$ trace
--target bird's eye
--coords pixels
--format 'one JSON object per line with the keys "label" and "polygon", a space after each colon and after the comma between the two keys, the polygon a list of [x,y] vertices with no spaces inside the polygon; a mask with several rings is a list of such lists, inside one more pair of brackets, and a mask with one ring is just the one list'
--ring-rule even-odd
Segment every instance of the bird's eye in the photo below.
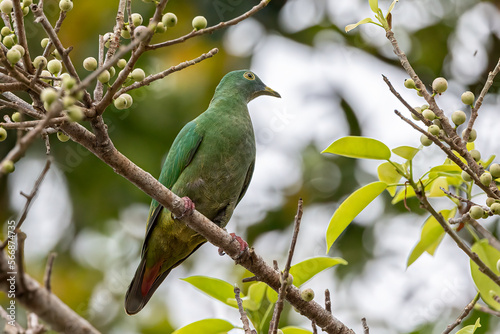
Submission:
{"label": "bird's eye", "polygon": [[245,72],[244,77],[248,79],[249,80],[255,80],[255,75],[251,72]]}

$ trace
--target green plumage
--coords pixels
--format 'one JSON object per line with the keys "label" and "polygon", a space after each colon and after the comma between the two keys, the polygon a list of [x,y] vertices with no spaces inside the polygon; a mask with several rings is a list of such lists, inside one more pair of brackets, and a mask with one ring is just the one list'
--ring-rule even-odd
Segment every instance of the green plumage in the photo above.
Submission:
{"label": "green plumage", "polygon": [[[165,161],[159,178],[160,182],[180,197],[188,196],[194,203],[197,210],[221,227],[226,226],[236,206],[246,191],[253,173],[255,158],[255,141],[253,128],[247,107],[248,102],[261,95],[279,96],[279,94],[264,85],[256,75],[249,71],[242,70],[228,73],[221,81],[207,110],[195,119],[184,126],[175,139]],[[127,292],[125,304],[127,314],[135,314],[143,308],[157,288],[172,269],[178,265],[203,244],[206,240],[177,219],[166,209],[153,200],[151,204],[147,225],[147,230],[141,256],[141,261]]]}

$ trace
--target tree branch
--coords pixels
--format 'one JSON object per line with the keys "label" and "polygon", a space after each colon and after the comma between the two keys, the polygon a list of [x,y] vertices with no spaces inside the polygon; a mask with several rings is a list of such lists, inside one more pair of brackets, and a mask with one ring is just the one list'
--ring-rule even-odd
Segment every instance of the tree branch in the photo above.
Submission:
{"label": "tree branch", "polygon": [[481,294],[477,293],[473,300],[467,305],[459,316],[452,324],[448,325],[446,329],[444,330],[442,334],[448,334],[463,321],[463,320],[471,311],[474,307],[474,306],[479,299],[480,295]]}

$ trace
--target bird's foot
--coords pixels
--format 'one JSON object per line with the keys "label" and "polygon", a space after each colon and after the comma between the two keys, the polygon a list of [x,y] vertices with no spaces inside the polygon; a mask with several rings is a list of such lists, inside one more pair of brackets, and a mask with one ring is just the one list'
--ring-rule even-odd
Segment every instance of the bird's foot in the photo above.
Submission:
{"label": "bird's foot", "polygon": [[[238,242],[240,245],[240,253],[241,253],[248,248],[248,243],[240,237],[238,236],[234,233],[230,233],[234,240],[238,241]],[[219,255],[221,256],[225,255],[224,251],[220,248],[218,250]]]}
{"label": "bird's foot", "polygon": [[189,197],[185,196],[181,198],[184,202],[184,210],[181,216],[177,217],[173,217],[176,219],[181,219],[185,217],[187,215],[191,213],[195,210],[195,204]]}

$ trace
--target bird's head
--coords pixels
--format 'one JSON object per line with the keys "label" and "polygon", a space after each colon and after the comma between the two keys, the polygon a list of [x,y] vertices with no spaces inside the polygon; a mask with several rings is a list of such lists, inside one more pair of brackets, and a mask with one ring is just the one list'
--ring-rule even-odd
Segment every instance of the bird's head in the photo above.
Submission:
{"label": "bird's head", "polygon": [[241,94],[245,97],[247,102],[248,102],[259,96],[263,95],[267,95],[277,97],[281,97],[279,93],[266,86],[261,80],[258,76],[251,71],[247,70],[237,70],[239,71],[234,71],[227,74],[224,76],[216,90],[222,89],[229,88],[229,87],[239,94]]}

